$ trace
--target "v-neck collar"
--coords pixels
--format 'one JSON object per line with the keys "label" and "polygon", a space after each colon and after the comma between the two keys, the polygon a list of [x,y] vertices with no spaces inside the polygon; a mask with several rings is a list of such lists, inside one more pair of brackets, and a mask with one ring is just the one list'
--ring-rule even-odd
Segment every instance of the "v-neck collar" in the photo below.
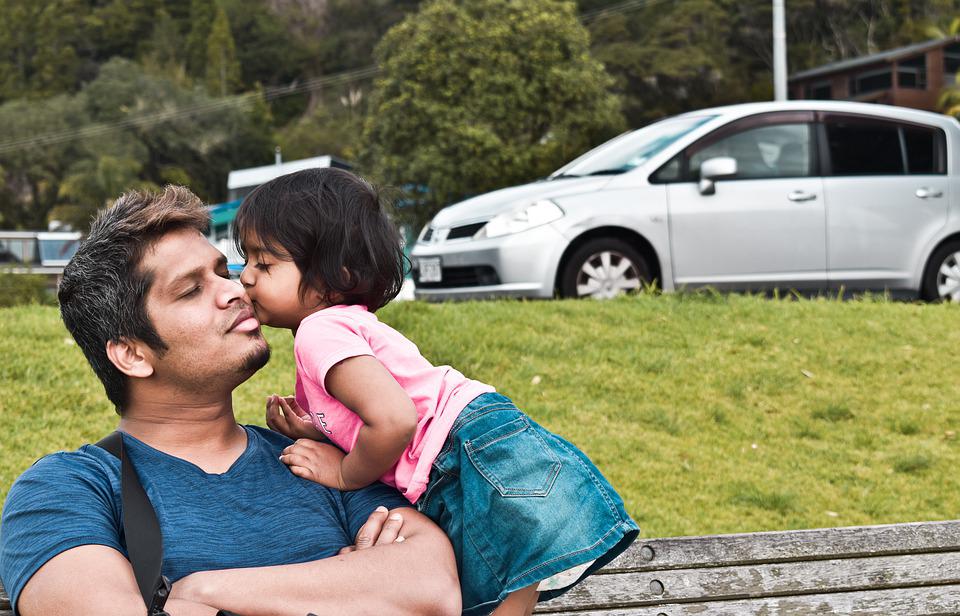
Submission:
{"label": "v-neck collar", "polygon": [[241,425],[246,435],[246,444],[243,452],[237,457],[226,471],[222,473],[209,473],[197,465],[187,460],[180,458],[157,449],[129,434],[124,432],[123,436],[125,445],[132,443],[138,454],[153,457],[188,469],[192,472],[210,478],[225,478],[239,473],[246,465],[253,453],[253,439],[258,438],[256,434],[245,426]]}

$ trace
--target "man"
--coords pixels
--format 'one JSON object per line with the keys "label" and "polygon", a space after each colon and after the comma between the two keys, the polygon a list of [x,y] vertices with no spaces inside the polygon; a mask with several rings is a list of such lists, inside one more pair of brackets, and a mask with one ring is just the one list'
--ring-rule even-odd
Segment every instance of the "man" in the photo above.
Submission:
{"label": "man", "polygon": [[[65,270],[59,293],[62,317],[117,408],[126,451],[157,513],[164,539],[164,573],[175,583],[166,610],[173,616],[213,616],[220,608],[249,616],[272,614],[457,614],[460,609],[456,567],[450,545],[439,529],[413,509],[386,512],[407,502],[383,484],[343,494],[293,476],[277,458],[291,440],[263,428],[237,425],[232,408],[232,391],[266,363],[270,353],[241,285],[229,280],[225,258],[201,235],[209,219],[199,200],[183,187],[168,187],[160,194],[126,193],[94,222],[91,232]],[[145,614],[145,607],[126,556],[122,534],[118,460],[100,448],[89,444],[76,451],[48,455],[22,474],[9,491],[0,528],[0,575],[19,616]]]}

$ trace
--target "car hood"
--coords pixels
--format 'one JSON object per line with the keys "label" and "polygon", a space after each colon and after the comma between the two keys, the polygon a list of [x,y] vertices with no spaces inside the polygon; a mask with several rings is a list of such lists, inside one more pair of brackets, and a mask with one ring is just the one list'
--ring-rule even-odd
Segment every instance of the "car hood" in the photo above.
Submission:
{"label": "car hood", "polygon": [[486,220],[525,202],[532,203],[540,199],[556,198],[596,190],[611,180],[611,176],[596,176],[594,177],[570,178],[539,181],[523,185],[505,188],[471,198],[444,208],[438,212],[430,224],[435,227],[447,227]]}

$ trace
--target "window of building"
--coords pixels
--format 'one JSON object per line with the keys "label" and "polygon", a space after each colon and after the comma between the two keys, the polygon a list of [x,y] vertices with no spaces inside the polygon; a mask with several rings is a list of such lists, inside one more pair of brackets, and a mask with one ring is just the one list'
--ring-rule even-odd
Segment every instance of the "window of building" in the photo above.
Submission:
{"label": "window of building", "polygon": [[42,237],[38,239],[41,264],[46,265],[66,265],[76,252],[79,246],[80,238],[47,238]]}
{"label": "window of building", "polygon": [[830,81],[821,81],[808,84],[805,89],[805,98],[809,100],[832,100],[832,85]]}
{"label": "window of building", "polygon": [[926,89],[927,83],[926,56],[925,54],[918,57],[898,62],[897,69],[898,86],[904,88]]}
{"label": "window of building", "polygon": [[37,262],[36,251],[36,239],[0,239],[0,263],[15,264],[31,264]]}
{"label": "window of building", "polygon": [[951,84],[955,83],[957,74],[960,69],[960,43],[954,43],[944,47],[944,80],[946,84]]}
{"label": "window of building", "polygon": [[831,165],[832,175],[839,176],[894,174],[904,174],[904,161],[901,148],[899,130],[896,124],[888,122],[877,122],[868,120],[832,118],[827,121],[826,129]]}
{"label": "window of building", "polygon": [[851,96],[855,96],[872,92],[890,89],[892,86],[892,69],[888,68],[866,71],[853,76],[850,80],[850,92]]}

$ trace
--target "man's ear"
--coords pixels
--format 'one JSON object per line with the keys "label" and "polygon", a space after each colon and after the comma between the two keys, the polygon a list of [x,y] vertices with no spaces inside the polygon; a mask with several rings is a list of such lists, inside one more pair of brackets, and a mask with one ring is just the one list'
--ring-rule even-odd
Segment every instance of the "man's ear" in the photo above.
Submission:
{"label": "man's ear", "polygon": [[122,338],[118,341],[108,341],[106,345],[106,351],[109,359],[119,371],[128,376],[142,378],[151,376],[155,370],[152,364],[153,355],[142,341]]}

